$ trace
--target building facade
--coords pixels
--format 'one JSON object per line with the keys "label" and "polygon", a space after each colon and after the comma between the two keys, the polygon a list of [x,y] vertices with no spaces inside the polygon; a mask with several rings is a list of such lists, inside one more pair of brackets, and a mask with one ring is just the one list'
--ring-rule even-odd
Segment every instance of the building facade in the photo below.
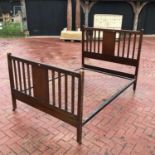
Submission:
{"label": "building facade", "polygon": [[82,27],[82,25],[93,26],[94,18],[94,14],[116,14],[123,15],[123,20],[122,29],[144,29],[144,34],[155,34],[155,22],[154,18],[155,10],[155,2],[150,0],[148,1],[142,1],[135,0],[131,1],[121,0],[112,0],[114,1],[108,0],[0,0],[0,13],[11,8],[11,12],[14,12],[15,7],[13,7],[13,4],[17,6],[21,4],[22,11],[24,15],[23,20],[25,24],[25,28],[29,31],[30,35],[53,35],[58,36],[63,28],[66,28],[72,30]]}

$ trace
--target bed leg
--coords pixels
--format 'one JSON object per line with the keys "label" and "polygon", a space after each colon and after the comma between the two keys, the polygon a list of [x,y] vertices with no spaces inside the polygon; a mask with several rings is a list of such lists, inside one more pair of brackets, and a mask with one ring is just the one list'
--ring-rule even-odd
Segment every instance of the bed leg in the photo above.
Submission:
{"label": "bed leg", "polygon": [[136,90],[136,84],[134,82],[133,89],[135,92]]}
{"label": "bed leg", "polygon": [[82,126],[78,127],[77,128],[77,141],[81,146],[82,142]]}
{"label": "bed leg", "polygon": [[136,91],[137,81],[138,80],[136,80],[133,85],[133,90]]}
{"label": "bed leg", "polygon": [[12,98],[12,101],[13,111],[15,111],[17,107],[16,100],[15,98]]}

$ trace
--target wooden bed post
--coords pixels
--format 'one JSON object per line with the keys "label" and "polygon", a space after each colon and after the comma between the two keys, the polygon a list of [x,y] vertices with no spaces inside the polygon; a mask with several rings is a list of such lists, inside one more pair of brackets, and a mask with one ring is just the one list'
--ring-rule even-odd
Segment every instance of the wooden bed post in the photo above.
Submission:
{"label": "wooden bed post", "polygon": [[78,92],[79,92],[78,95],[78,116],[77,131],[77,142],[80,144],[82,144],[82,123],[83,109],[83,96],[84,82],[84,72],[82,69],[80,72],[79,86],[77,87],[79,87]]}
{"label": "wooden bed post", "polygon": [[13,111],[15,111],[17,107],[16,100],[16,99],[13,94],[14,83],[13,78],[13,71],[12,67],[11,58],[10,60],[11,53],[8,53],[7,55],[8,63],[8,67],[10,82],[11,91],[12,103],[13,107]]}
{"label": "wooden bed post", "polygon": [[135,74],[135,81],[133,87],[134,92],[136,89],[138,76],[139,66],[140,61],[141,49],[142,45],[143,33],[144,30],[142,28],[139,40],[138,53],[138,63],[136,67]]}
{"label": "wooden bed post", "polygon": [[83,26],[82,29],[82,68],[84,65],[84,59],[83,52],[85,49],[85,44],[84,46],[85,38],[85,34],[86,36],[85,31],[85,26]]}

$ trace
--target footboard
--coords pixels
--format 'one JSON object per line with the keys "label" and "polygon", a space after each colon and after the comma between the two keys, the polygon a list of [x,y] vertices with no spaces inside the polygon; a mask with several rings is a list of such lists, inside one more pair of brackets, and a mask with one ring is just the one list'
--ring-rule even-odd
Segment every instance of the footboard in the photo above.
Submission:
{"label": "footboard", "polygon": [[13,106],[13,110],[17,109],[16,108],[16,100],[19,100],[27,104],[40,110],[64,121],[77,128],[77,141],[81,144],[82,124],[82,113],[83,107],[82,103],[83,93],[83,73],[82,71],[79,73],[59,68],[47,65],[34,62],[12,56],[8,53],[8,64],[10,80],[11,89]]}

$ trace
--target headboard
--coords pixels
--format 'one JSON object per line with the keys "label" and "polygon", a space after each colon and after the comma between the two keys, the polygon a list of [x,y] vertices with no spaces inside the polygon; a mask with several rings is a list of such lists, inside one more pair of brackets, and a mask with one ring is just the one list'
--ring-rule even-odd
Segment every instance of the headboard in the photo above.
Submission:
{"label": "headboard", "polygon": [[[125,76],[131,78],[138,74],[138,70],[140,58],[141,49],[143,34],[143,30],[139,31],[119,30],[106,29],[96,28],[89,28],[91,27],[85,28],[84,26],[82,36],[82,66],[85,68],[96,69],[102,71],[115,73],[121,76]],[[135,74],[131,74],[120,72],[118,71],[105,69],[97,67],[86,64],[85,59],[86,58],[108,61],[110,62],[122,64],[132,66],[134,66],[136,70],[135,69]]]}

